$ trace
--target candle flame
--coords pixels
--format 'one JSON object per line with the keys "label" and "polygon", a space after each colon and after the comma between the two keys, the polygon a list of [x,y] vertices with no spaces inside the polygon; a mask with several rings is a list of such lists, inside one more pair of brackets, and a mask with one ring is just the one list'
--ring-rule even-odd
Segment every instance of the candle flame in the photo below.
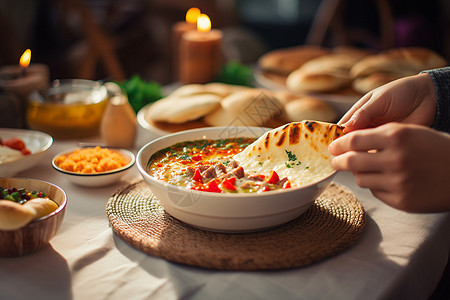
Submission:
{"label": "candle flame", "polygon": [[20,66],[24,68],[27,68],[29,66],[31,59],[31,50],[29,49],[27,49],[22,55],[19,61]]}
{"label": "candle flame", "polygon": [[201,13],[199,8],[193,7],[189,9],[186,14],[186,22],[188,23],[195,24],[197,23],[197,19]]}
{"label": "candle flame", "polygon": [[209,32],[211,28],[211,22],[209,17],[205,14],[200,14],[198,18],[197,19],[197,30],[201,32]]}

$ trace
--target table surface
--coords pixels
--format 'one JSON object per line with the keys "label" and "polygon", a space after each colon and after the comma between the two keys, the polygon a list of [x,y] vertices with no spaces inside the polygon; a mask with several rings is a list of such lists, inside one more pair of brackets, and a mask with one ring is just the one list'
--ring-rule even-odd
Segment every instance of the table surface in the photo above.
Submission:
{"label": "table surface", "polygon": [[[367,213],[367,225],[361,237],[353,246],[334,256],[309,266],[285,270],[241,272],[204,269],[174,263],[148,255],[134,248],[115,235],[109,224],[105,209],[106,204],[111,194],[121,187],[140,176],[136,166],[119,182],[108,187],[92,188],[77,186],[60,177],[51,166],[51,158],[60,151],[77,146],[78,141],[60,141],[56,140],[42,161],[37,166],[16,175],[49,181],[63,188],[67,193],[69,200],[64,221],[58,233],[46,247],[34,253],[16,258],[0,258],[0,299],[7,299],[235,299],[426,299],[434,290],[446,265],[450,248],[450,213],[432,214],[410,214],[393,209],[373,197],[369,191],[358,187],[351,173],[339,173],[334,181],[349,188],[363,205]],[[134,153],[151,137],[140,135]]]}

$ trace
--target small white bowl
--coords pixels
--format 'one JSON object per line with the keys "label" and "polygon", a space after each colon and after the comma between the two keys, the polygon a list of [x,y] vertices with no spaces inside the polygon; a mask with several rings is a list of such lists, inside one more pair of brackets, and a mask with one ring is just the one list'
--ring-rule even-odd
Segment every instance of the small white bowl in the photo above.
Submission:
{"label": "small white bowl", "polygon": [[97,187],[109,185],[120,180],[131,168],[135,162],[135,157],[133,153],[127,150],[123,149],[116,149],[108,148],[111,150],[116,151],[128,159],[128,164],[120,168],[104,172],[96,173],[81,173],[68,171],[60,168],[55,162],[57,158],[63,155],[67,155],[81,148],[74,148],[58,153],[52,160],[52,164],[53,168],[62,174],[66,178],[73,183],[81,186],[92,187]]}
{"label": "small white bowl", "polygon": [[211,127],[185,131],[165,136],[150,142],[140,149],[137,155],[136,162],[139,171],[153,193],[158,199],[161,205],[169,214],[178,219],[193,226],[207,230],[225,232],[246,232],[262,230],[272,228],[290,221],[304,213],[314,202],[317,197],[322,193],[336,175],[336,171],[331,172],[327,177],[308,185],[301,187],[278,190],[260,193],[217,193],[198,191],[176,186],[154,178],[147,173],[147,168],[149,160],[154,153],[175,143],[203,139],[221,139],[239,137],[257,138],[270,129],[254,127]]}
{"label": "small white bowl", "polygon": [[39,162],[44,154],[51,146],[53,142],[53,138],[49,135],[43,132],[31,130],[17,129],[12,129],[0,128],[0,137],[4,140],[13,137],[17,137],[23,140],[26,146],[32,153],[24,156],[20,159],[4,163],[0,163],[0,177],[13,177],[18,173],[34,166]]}

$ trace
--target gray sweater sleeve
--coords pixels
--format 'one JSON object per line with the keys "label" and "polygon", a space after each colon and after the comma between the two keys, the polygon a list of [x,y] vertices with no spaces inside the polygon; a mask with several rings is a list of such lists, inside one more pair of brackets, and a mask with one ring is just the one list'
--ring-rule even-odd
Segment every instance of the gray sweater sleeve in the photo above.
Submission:
{"label": "gray sweater sleeve", "polygon": [[434,123],[431,128],[441,131],[450,132],[450,67],[446,67],[444,68],[436,69],[424,71],[424,72],[429,74],[434,84],[437,99],[436,114]]}

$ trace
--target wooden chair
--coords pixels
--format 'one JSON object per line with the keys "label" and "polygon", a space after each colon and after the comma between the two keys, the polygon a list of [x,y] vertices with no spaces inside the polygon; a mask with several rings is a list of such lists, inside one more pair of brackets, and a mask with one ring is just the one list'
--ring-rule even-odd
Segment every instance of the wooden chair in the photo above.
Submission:
{"label": "wooden chair", "polygon": [[61,6],[62,20],[64,20],[67,15],[71,13],[77,14],[80,17],[82,26],[82,34],[88,46],[88,50],[81,62],[81,64],[76,72],[76,78],[95,79],[95,73],[99,63],[102,63],[108,76],[115,80],[120,81],[125,80],[126,76],[123,68],[115,51],[115,47],[113,43],[113,39],[95,19],[83,1],[79,0],[61,0],[57,1]]}
{"label": "wooden chair", "polygon": [[344,20],[344,13],[347,0],[323,0],[317,12],[306,40],[306,44],[319,45],[323,44],[326,36],[327,32],[331,33],[333,45],[351,45],[352,43],[375,44],[381,49],[393,48],[395,40],[394,21],[391,5],[388,0],[374,0],[378,10],[377,12],[379,19],[380,32],[379,36],[375,36],[371,33],[361,28],[346,28]]}

